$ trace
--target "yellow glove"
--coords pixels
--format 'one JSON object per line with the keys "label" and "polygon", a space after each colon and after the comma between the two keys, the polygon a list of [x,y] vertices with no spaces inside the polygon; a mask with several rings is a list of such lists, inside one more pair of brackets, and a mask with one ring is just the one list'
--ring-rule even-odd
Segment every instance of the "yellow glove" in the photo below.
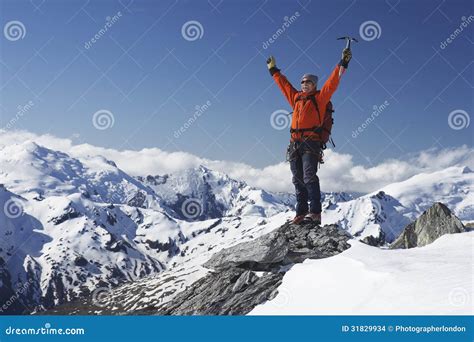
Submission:
{"label": "yellow glove", "polygon": [[270,69],[276,67],[276,61],[274,57],[272,56],[270,56],[267,60],[266,62],[267,64],[268,69]]}

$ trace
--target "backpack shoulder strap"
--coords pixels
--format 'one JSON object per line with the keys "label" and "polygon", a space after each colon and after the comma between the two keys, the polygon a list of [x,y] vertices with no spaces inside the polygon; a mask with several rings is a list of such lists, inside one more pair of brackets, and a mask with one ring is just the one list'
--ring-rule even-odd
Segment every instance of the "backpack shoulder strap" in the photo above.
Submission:
{"label": "backpack shoulder strap", "polygon": [[313,103],[318,113],[319,114],[320,114],[319,107],[316,100],[315,95],[310,95],[309,97],[310,99]]}
{"label": "backpack shoulder strap", "polygon": [[318,114],[320,124],[322,125],[321,113],[320,112],[318,104],[316,100],[316,99],[315,95],[310,95],[309,97],[312,102],[313,103]]}

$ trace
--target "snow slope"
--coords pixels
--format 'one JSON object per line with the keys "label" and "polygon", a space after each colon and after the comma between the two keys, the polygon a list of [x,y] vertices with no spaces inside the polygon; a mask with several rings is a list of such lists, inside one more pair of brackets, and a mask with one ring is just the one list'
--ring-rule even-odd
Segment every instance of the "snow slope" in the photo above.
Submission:
{"label": "snow slope", "polygon": [[338,255],[327,259],[309,260],[295,266],[285,274],[277,296],[272,300],[256,307],[250,314],[255,315],[430,315],[474,315],[473,300],[474,289],[473,276],[474,231],[451,235],[444,235],[428,246],[409,249],[389,250],[374,247],[352,240],[351,248]]}

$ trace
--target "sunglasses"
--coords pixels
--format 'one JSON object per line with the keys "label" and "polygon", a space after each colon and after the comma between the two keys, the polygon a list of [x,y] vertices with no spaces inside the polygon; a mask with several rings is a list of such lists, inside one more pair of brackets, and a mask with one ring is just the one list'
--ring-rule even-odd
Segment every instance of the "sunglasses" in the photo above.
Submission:
{"label": "sunglasses", "polygon": [[301,84],[308,83],[314,84],[313,83],[311,80],[303,80],[302,79]]}

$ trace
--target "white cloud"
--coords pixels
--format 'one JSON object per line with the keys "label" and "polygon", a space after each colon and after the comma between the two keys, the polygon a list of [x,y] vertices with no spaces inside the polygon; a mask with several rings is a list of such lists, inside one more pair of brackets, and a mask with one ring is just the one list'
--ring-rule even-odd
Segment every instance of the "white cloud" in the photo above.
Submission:
{"label": "white cloud", "polygon": [[[232,178],[246,181],[250,185],[263,188],[272,191],[285,191],[292,192],[291,174],[288,163],[283,162],[262,168],[256,168],[247,164],[228,161],[210,160],[185,152],[168,152],[155,148],[146,148],[139,151],[127,150],[117,150],[95,146],[88,144],[76,144],[70,139],[59,138],[51,135],[38,135],[24,131],[0,131],[0,144],[22,143],[27,140],[31,140],[48,148],[65,152],[73,157],[80,158],[89,155],[101,155],[108,159],[113,160],[121,169],[132,175],[153,175],[171,173],[200,165],[228,174]],[[459,147],[443,149],[430,149],[408,156],[405,160],[390,159],[372,167],[354,164],[351,155],[339,153],[329,150],[325,151],[325,162],[319,170],[322,191],[346,191],[371,192],[391,183],[404,180],[421,172],[431,172],[455,165],[465,165],[474,169],[474,149],[464,145]]]}

